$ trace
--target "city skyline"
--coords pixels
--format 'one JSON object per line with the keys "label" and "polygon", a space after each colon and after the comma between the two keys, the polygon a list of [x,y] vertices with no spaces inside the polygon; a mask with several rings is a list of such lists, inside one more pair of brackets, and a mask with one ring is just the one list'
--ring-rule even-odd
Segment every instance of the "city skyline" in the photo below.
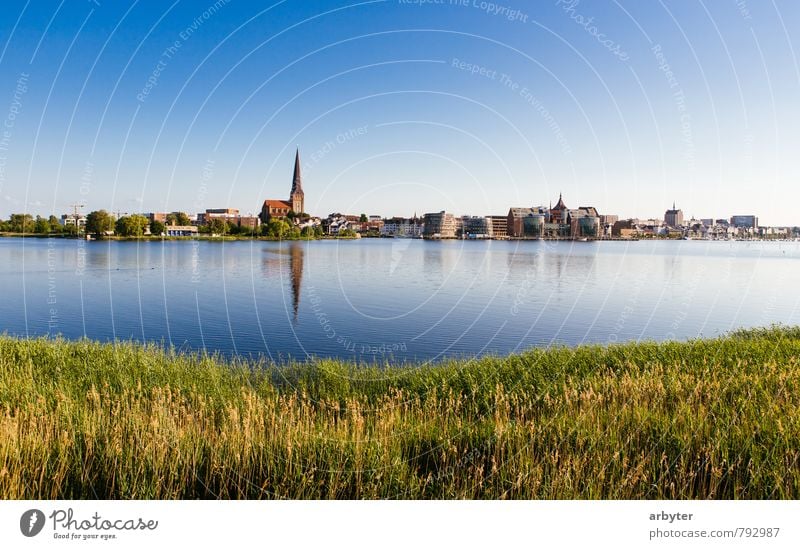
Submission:
{"label": "city skyline", "polygon": [[788,2],[748,9],[737,5],[661,5],[649,10],[634,3],[586,4],[573,0],[534,6],[508,1],[493,11],[481,2],[279,2],[265,9],[219,0],[203,4],[163,6],[152,1],[129,6],[87,3],[32,10],[17,2],[0,25],[0,75],[5,85],[0,98],[0,216],[23,212],[60,215],[76,202],[85,202],[88,210],[197,212],[224,204],[257,214],[264,197],[285,195],[286,168],[299,145],[309,213],[357,212],[387,216],[444,209],[465,214],[501,214],[510,206],[545,204],[560,193],[619,217],[657,217],[676,199],[688,219],[755,213],[764,225],[791,226],[800,223],[784,204],[800,199],[793,153],[800,144],[799,116],[792,103],[800,90],[800,72],[788,28],[800,20],[800,7]]}

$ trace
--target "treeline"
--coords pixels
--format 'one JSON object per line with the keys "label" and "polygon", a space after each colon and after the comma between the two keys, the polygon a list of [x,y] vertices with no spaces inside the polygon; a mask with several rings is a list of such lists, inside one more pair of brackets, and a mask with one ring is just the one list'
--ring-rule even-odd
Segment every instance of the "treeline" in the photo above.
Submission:
{"label": "treeline", "polygon": [[[89,212],[85,219],[85,226],[80,227],[75,224],[62,224],[53,214],[47,218],[25,214],[12,214],[7,221],[0,220],[0,233],[77,236],[81,234],[89,234],[99,238],[110,236],[132,237],[161,236],[165,234],[168,226],[187,226],[192,224],[189,216],[183,212],[170,213],[166,217],[166,223],[156,220],[150,220],[147,216],[139,214],[126,215],[116,218],[105,209]],[[198,225],[198,233],[218,236],[267,237],[282,239],[305,238],[318,238],[324,236],[321,226],[309,226],[301,228],[294,224],[294,220],[309,217],[304,214],[290,216],[289,221],[282,219],[272,219],[267,223],[255,228],[232,223],[221,218],[213,218],[206,224]]]}
{"label": "treeline", "polygon": [[47,218],[38,215],[35,217],[29,214],[11,214],[8,220],[0,220],[0,232],[24,233],[33,234],[49,234],[58,233],[77,234],[77,228],[62,226],[56,216],[52,215]]}

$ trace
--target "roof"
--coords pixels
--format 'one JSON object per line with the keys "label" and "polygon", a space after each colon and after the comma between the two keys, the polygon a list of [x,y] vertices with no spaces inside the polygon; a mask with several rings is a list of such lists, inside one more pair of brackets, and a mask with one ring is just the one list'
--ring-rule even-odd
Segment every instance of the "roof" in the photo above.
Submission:
{"label": "roof", "polygon": [[286,208],[291,209],[292,205],[288,201],[268,199],[264,201],[264,206],[272,208]]}
{"label": "roof", "polygon": [[561,193],[559,195],[559,199],[555,207],[551,208],[554,210],[566,210],[567,208],[564,202],[563,201]]}
{"label": "roof", "polygon": [[293,181],[291,191],[291,195],[298,194],[304,195],[302,187],[302,181],[300,164],[299,153],[299,148],[297,148],[294,168]]}
{"label": "roof", "polygon": [[534,208],[516,207],[511,207],[509,213],[514,217],[527,217],[533,215],[542,215],[538,209]]}

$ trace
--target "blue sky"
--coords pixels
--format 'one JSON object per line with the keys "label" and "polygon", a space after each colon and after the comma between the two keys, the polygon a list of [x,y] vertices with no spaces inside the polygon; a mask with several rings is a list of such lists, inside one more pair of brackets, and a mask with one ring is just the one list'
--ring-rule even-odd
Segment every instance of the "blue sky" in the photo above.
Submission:
{"label": "blue sky", "polygon": [[264,198],[285,198],[290,189],[294,148],[301,147],[307,211],[318,216],[334,212],[404,215],[444,209],[459,214],[503,214],[511,206],[548,204],[562,192],[568,206],[590,205],[624,217],[660,216],[672,202],[698,218],[754,213],[767,225],[800,224],[798,177],[800,71],[798,33],[800,10],[796,2],[698,2],[442,0],[438,2],[289,0],[263,3],[238,0],[112,2],[108,0],[11,2],[4,3],[0,38],[0,216],[19,211],[61,214],[73,203],[125,212],[237,207],[244,212],[256,212]]}

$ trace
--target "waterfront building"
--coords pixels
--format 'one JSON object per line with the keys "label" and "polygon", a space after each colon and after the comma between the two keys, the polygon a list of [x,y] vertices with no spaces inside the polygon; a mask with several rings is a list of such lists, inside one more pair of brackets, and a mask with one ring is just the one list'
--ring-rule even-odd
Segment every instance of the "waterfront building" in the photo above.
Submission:
{"label": "waterfront building", "polygon": [[198,233],[198,227],[193,225],[186,226],[170,225],[165,226],[165,232],[166,236],[179,236],[177,237],[196,236]]}
{"label": "waterfront building", "polygon": [[560,192],[558,201],[555,207],[550,207],[550,218],[549,222],[556,224],[567,224],[567,213],[568,209],[563,200],[561,193]]}
{"label": "waterfront building", "polygon": [[267,223],[270,219],[277,218],[286,218],[290,212],[297,214],[305,213],[304,204],[304,192],[302,186],[302,180],[299,155],[299,148],[296,152],[292,184],[288,200],[270,199],[265,200],[261,209],[260,219],[262,223]]}
{"label": "waterfront building", "polygon": [[412,218],[395,217],[384,220],[383,225],[380,230],[381,236],[391,237],[412,238],[420,238],[423,234],[423,224],[421,220],[415,216]]}
{"label": "waterfront building", "polygon": [[525,208],[511,207],[507,216],[507,232],[508,236],[516,238],[537,238],[543,236],[544,230],[544,226],[548,221],[548,209],[541,207]]}
{"label": "waterfront building", "polygon": [[573,238],[596,238],[601,236],[600,227],[600,220],[598,216],[576,216],[570,218],[570,233]]}
{"label": "waterfront building", "polygon": [[572,238],[587,237],[596,238],[602,235],[600,228],[600,217],[595,207],[588,206],[584,206],[576,209],[568,209],[566,220],[569,225],[569,233]]}
{"label": "waterfront building", "polygon": [[489,239],[493,237],[493,231],[492,222],[490,217],[474,216],[463,216],[461,233],[462,238],[471,239]]}
{"label": "waterfront building", "polygon": [[424,216],[424,225],[423,236],[427,238],[455,238],[458,225],[455,217],[451,214],[444,211],[436,213],[426,213]]}
{"label": "waterfront building", "polygon": [[757,216],[753,215],[735,215],[730,218],[730,226],[737,228],[753,229],[754,230],[758,228],[758,220]]}
{"label": "waterfront building", "polygon": [[673,203],[673,208],[665,211],[664,219],[664,223],[667,227],[674,228],[679,228],[683,225],[684,219],[682,210],[676,208],[675,203]]}
{"label": "waterfront building", "polygon": [[504,239],[509,236],[508,231],[508,216],[490,216],[492,227],[493,238],[498,239]]}

